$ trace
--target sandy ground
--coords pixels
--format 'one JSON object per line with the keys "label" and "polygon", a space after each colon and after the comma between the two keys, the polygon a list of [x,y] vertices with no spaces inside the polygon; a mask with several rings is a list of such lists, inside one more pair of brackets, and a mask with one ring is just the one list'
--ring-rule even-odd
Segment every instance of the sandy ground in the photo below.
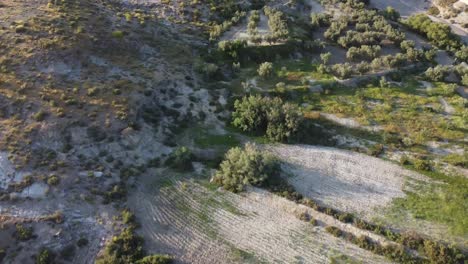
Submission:
{"label": "sandy ground", "polygon": [[[329,263],[331,255],[338,251],[363,263],[387,263],[385,259],[331,236],[324,231],[323,227],[316,227],[297,218],[298,213],[306,211],[304,207],[259,189],[252,189],[239,195],[219,190],[209,190],[193,181],[174,181],[170,184],[164,183],[162,187],[156,183],[158,175],[144,179],[144,183],[132,194],[129,203],[133,207],[142,226],[142,234],[145,238],[148,250],[177,255],[178,263],[258,263],[263,261],[269,263]],[[334,221],[324,216],[315,216],[321,222]],[[250,257],[239,258],[239,251]]]}
{"label": "sandy ground", "polygon": [[403,189],[406,177],[422,179],[418,174],[403,169],[389,162],[362,154],[344,150],[324,147],[300,145],[274,145],[267,148],[285,162],[284,169],[291,174],[289,181],[299,192],[326,205],[343,211],[355,213],[364,217],[370,217],[376,214],[376,210],[390,204],[393,198],[404,196]]}

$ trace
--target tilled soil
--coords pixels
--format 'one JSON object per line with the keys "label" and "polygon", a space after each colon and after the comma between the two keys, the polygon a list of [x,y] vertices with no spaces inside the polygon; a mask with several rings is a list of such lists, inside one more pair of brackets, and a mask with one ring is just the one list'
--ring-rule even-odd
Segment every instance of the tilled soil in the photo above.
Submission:
{"label": "tilled soil", "polygon": [[325,147],[300,145],[273,145],[266,148],[275,154],[284,162],[283,167],[285,171],[291,175],[288,180],[299,192],[308,197],[324,204],[343,211],[355,213],[362,216],[372,216],[376,214],[376,209],[385,207],[395,198],[404,196],[403,188],[406,178],[424,179],[420,175],[383,160],[362,154],[349,151]]}
{"label": "tilled soil", "polygon": [[[338,225],[332,218],[325,216],[316,216],[322,226],[316,226],[298,219],[299,214],[309,209],[260,189],[251,189],[239,195],[220,190],[211,190],[193,181],[183,181],[171,180],[171,184],[154,184],[157,176],[145,178],[146,183],[139,186],[130,199],[130,205],[134,210],[141,224],[148,251],[171,254],[181,263],[257,263],[261,262],[274,263],[329,263],[332,252],[338,252],[364,263],[387,263],[386,259],[326,233],[323,226],[331,224]],[[312,215],[319,213],[308,212]],[[238,252],[243,252],[240,257]]]}

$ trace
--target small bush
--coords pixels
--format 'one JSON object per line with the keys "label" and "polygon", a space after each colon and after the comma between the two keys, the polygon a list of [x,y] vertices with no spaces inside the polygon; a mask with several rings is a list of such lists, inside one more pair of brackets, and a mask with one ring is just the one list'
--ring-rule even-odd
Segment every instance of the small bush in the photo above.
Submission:
{"label": "small bush", "polygon": [[338,220],[345,223],[349,223],[353,222],[354,218],[354,216],[352,214],[348,213],[340,213],[338,216]]}
{"label": "small bush", "polygon": [[326,231],[336,237],[339,237],[343,235],[343,231],[338,228],[334,226],[327,226],[325,229]]}
{"label": "small bush", "polygon": [[15,32],[18,33],[23,33],[27,31],[27,28],[23,25],[17,25],[15,28]]}
{"label": "small bush", "polygon": [[311,218],[309,222],[310,224],[314,226],[318,226],[318,222],[315,218]]}
{"label": "small bush", "polygon": [[42,110],[39,111],[33,115],[33,119],[39,122],[43,121],[46,117],[47,116],[47,112],[46,112]]}
{"label": "small bush", "polygon": [[16,236],[18,240],[25,241],[31,239],[33,236],[33,231],[32,227],[24,227],[23,225],[19,224],[17,224],[16,227]]}
{"label": "small bush", "polygon": [[124,209],[121,213],[122,222],[125,224],[130,224],[135,222],[135,215],[128,209]]}
{"label": "small bush", "polygon": [[52,252],[51,252],[47,249],[42,249],[36,258],[36,264],[51,264],[55,263],[54,258],[54,256]]}
{"label": "small bush", "polygon": [[144,257],[143,246],[143,239],[140,237],[134,234],[134,230],[131,228],[125,228],[118,236],[114,236],[110,242],[106,247],[103,254],[96,259],[96,264],[127,264],[134,263]]}
{"label": "small bush", "polygon": [[424,239],[422,237],[415,233],[409,232],[401,234],[401,235],[398,241],[409,248],[417,250],[423,247],[424,243]]}
{"label": "small bush", "polygon": [[59,184],[60,180],[60,178],[59,177],[55,175],[52,175],[48,177],[47,180],[47,184],[51,186],[55,186]]}
{"label": "small bush", "polygon": [[192,164],[193,155],[187,147],[183,146],[182,147],[178,147],[176,150],[172,152],[166,162],[167,165],[176,170],[183,171],[189,171],[193,169]]}
{"label": "small bush", "polygon": [[119,38],[120,39],[124,37],[125,33],[123,31],[117,30],[112,32],[112,36],[115,38]]}
{"label": "small bush", "polygon": [[419,159],[417,159],[413,161],[413,165],[415,169],[425,171],[430,171],[432,170],[432,166],[430,161]]}
{"label": "small bush", "polygon": [[171,256],[165,255],[149,255],[151,256],[147,256],[140,260],[135,263],[137,264],[169,264],[173,262],[173,258]]}
{"label": "small bush", "polygon": [[462,253],[457,249],[453,247],[449,247],[439,243],[430,240],[426,240],[424,243],[424,251],[426,255],[430,260],[430,263],[438,263],[451,264],[464,263],[464,257]]}
{"label": "small bush", "polygon": [[88,245],[89,242],[88,241],[86,238],[80,238],[76,243],[79,248],[80,246],[80,248],[85,246]]}

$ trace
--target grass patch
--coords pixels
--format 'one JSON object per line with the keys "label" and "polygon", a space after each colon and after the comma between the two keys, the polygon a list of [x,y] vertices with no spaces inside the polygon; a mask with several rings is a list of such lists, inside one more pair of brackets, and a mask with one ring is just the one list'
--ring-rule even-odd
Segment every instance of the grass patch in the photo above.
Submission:
{"label": "grass patch", "polygon": [[231,134],[218,135],[210,134],[205,131],[201,132],[196,132],[196,134],[194,140],[196,145],[202,148],[219,147],[217,146],[226,147],[231,147],[238,146],[239,142],[236,137]]}
{"label": "grass patch", "polygon": [[412,191],[408,191],[406,197],[402,198],[398,198],[394,200],[394,207],[391,212],[397,214],[402,210],[409,211],[415,218],[427,220],[446,225],[451,234],[456,235],[464,236],[468,234],[468,197],[467,193],[468,187],[468,179],[460,176],[448,176],[438,172],[418,171],[424,174],[435,180],[442,181],[442,183],[418,184],[412,186]]}

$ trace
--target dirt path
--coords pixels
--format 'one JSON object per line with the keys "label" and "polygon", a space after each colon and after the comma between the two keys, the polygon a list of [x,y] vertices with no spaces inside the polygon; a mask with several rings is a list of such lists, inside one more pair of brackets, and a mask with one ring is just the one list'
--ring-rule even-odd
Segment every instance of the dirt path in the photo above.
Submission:
{"label": "dirt path", "polygon": [[370,218],[376,215],[378,209],[390,204],[393,198],[404,196],[403,187],[407,177],[423,180],[423,177],[413,172],[405,170],[389,162],[362,154],[349,151],[325,147],[298,145],[283,145],[279,144],[265,147],[285,162],[283,169],[291,174],[289,181],[298,191],[307,197],[342,211],[354,213],[366,218]]}
{"label": "dirt path", "polygon": [[[148,250],[176,255],[178,263],[250,263],[329,263],[332,252],[339,252],[363,263],[389,263],[386,259],[361,249],[354,245],[326,233],[323,227],[325,222],[341,225],[325,215],[316,215],[322,226],[318,227],[297,219],[299,214],[308,210],[305,206],[299,205],[260,189],[250,189],[240,195],[218,190],[211,190],[191,180],[176,180],[164,181],[163,185],[154,183],[158,178],[145,178],[145,183],[139,186],[130,199],[130,204],[134,209],[142,226],[142,234],[147,242]],[[353,227],[342,227],[347,230]],[[309,214],[315,215],[314,211]]]}
{"label": "dirt path", "polygon": [[362,125],[358,122],[355,120],[351,118],[345,118],[339,117],[333,114],[325,113],[320,113],[320,117],[321,116],[328,120],[349,128],[354,128],[361,129],[373,132],[377,132],[382,130],[383,128],[380,126],[366,126]]}
{"label": "dirt path", "polygon": [[440,96],[439,101],[444,108],[444,112],[449,115],[453,114],[455,111],[455,110],[452,106],[448,104],[446,100]]}

